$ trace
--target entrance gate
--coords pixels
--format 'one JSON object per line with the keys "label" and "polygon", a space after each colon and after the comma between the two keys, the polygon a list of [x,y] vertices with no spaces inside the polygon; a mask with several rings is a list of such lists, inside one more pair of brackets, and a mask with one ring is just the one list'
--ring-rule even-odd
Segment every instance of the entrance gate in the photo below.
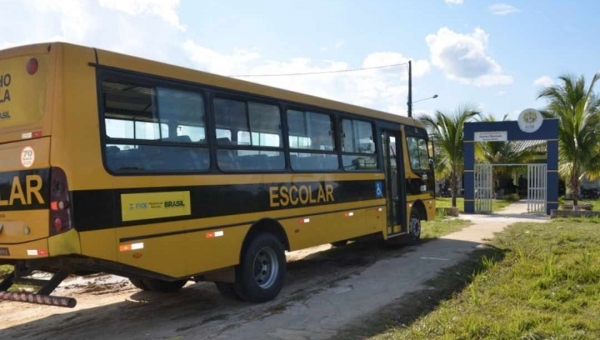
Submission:
{"label": "entrance gate", "polygon": [[529,213],[540,214],[546,214],[547,204],[547,164],[528,164],[527,179],[528,186],[527,195],[527,210]]}
{"label": "entrance gate", "polygon": [[493,185],[493,178],[492,174],[493,164],[476,164],[474,174],[475,183],[474,184],[475,191],[474,195],[475,209],[475,213],[492,213]]}
{"label": "entrance gate", "polygon": [[558,135],[559,125],[557,119],[544,119],[539,111],[528,109],[521,112],[517,121],[475,122],[465,122],[464,127],[464,180],[464,213],[485,212],[491,211],[491,198],[494,192],[490,189],[491,175],[491,165],[475,164],[475,146],[477,142],[542,141],[546,141],[546,164],[528,164],[528,211],[532,213],[544,213],[550,215],[551,210],[558,209]]}

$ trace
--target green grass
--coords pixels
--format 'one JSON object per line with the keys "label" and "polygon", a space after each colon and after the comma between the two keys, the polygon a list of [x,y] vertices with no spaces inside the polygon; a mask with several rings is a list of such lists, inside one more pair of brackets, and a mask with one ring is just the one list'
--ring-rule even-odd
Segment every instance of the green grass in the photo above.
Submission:
{"label": "green grass", "polygon": [[[395,326],[372,337],[374,339],[600,339],[600,261],[600,223],[575,223],[571,221],[560,221],[543,224],[521,223],[511,226],[497,236],[492,242],[498,249],[495,254],[481,257],[462,289],[451,293],[444,302],[444,297],[436,297],[437,305],[428,310],[417,310],[413,319],[403,320],[404,326]],[[435,296],[439,292],[435,289],[428,297]],[[451,275],[459,275],[447,272],[444,281]],[[388,319],[387,325],[396,320]],[[425,305],[429,302],[420,298]]]}
{"label": "green grass", "polygon": [[471,224],[471,221],[455,218],[444,218],[436,217],[436,220],[432,221],[423,222],[421,228],[421,235],[422,239],[432,239],[436,238],[458,231]]}
{"label": "green grass", "polygon": [[[492,210],[495,212],[511,204],[511,202],[500,199],[493,199],[492,204]],[[452,203],[451,198],[442,197],[438,197],[436,200],[436,207],[451,207]],[[462,212],[464,208],[464,197],[457,197],[457,208]]]}
{"label": "green grass", "polygon": [[1,277],[12,272],[13,268],[13,266],[11,265],[0,265],[0,277]]}

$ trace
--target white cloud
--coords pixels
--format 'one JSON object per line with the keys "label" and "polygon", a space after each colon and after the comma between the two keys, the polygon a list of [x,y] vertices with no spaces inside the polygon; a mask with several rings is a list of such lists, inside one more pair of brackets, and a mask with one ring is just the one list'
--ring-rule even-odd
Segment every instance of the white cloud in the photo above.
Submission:
{"label": "white cloud", "polygon": [[542,76],[533,81],[532,86],[537,86],[548,87],[554,85],[554,81],[553,80],[550,76],[545,75],[543,76]]}
{"label": "white cloud", "polygon": [[463,4],[463,0],[444,0],[445,3],[450,4],[456,4],[458,5]]}
{"label": "white cloud", "polygon": [[[185,23],[180,22],[178,1],[167,1],[164,6],[170,14],[159,14],[157,2],[147,2],[122,0],[121,3],[105,0],[55,0],[51,1],[39,0],[24,2],[20,0],[3,0],[2,5],[3,12],[12,13],[2,21],[3,33],[0,37],[0,49],[27,44],[59,40],[118,52],[177,65],[196,68],[225,75],[238,74],[262,74],[330,71],[407,62],[408,57],[394,51],[382,51],[374,53],[365,53],[360,63],[351,65],[346,59],[324,60],[300,56],[283,60],[271,60],[265,52],[253,49],[251,45],[229,50],[210,49],[205,42],[191,40],[190,35],[181,29]],[[405,115],[408,89],[406,65],[381,69],[310,76],[259,78],[241,78],[247,80],[331,99]],[[431,67],[427,60],[413,60],[413,74],[415,79],[423,76],[429,72]],[[342,49],[344,40],[330,42],[330,51],[336,46]]]}
{"label": "white cloud", "polygon": [[491,57],[487,54],[487,50],[489,35],[479,28],[475,29],[472,34],[462,34],[453,32],[448,27],[443,27],[435,34],[430,34],[425,38],[430,50],[432,64],[441,69],[445,74],[447,78],[461,82],[461,83],[484,87],[490,86],[511,84],[513,81],[513,77],[503,74],[501,66]]}
{"label": "white cloud", "polygon": [[490,12],[495,15],[503,16],[511,14],[520,12],[521,11],[517,8],[513,6],[507,4],[501,3],[497,3],[499,4],[494,4],[489,7]]}
{"label": "white cloud", "polygon": [[223,75],[230,75],[233,73],[243,72],[249,67],[247,63],[260,57],[258,53],[241,50],[236,50],[233,54],[229,55],[222,54],[210,49],[197,44],[191,40],[187,40],[183,45],[183,49],[188,52],[190,59],[197,65],[206,70]]}
{"label": "white cloud", "polygon": [[94,22],[92,17],[86,15],[89,11],[89,2],[87,2],[76,0],[54,0],[50,1],[36,0],[29,3],[36,10],[42,12],[55,12],[59,14],[60,18],[61,35],[57,34],[54,36],[55,40],[65,41],[66,40],[73,40],[78,42],[82,41],[90,29]]}
{"label": "white cloud", "polygon": [[179,6],[179,0],[98,0],[99,5],[104,8],[120,11],[130,15],[135,16],[150,14],[156,15],[166,22],[180,30],[185,31],[185,27],[181,25],[177,10]]}
{"label": "white cloud", "polygon": [[[401,66],[355,72],[330,73],[314,75],[265,77],[238,77],[241,79],[267,85],[335,100],[382,110],[406,116],[407,80],[407,66]],[[194,64],[204,70],[225,75],[230,75],[234,73],[238,75],[267,75],[326,72],[346,70],[351,68],[349,64],[343,61],[315,61],[308,58],[299,57],[284,61],[265,60],[257,53],[240,50],[229,53],[222,53],[199,45],[189,39],[184,46]],[[365,68],[377,66],[395,64],[407,62],[408,58],[397,52],[377,52],[369,54],[365,57],[360,67]],[[426,74],[430,69],[429,61],[416,59],[413,63],[413,78],[419,78]]]}
{"label": "white cloud", "polygon": [[498,91],[497,94],[499,96],[504,96],[506,93],[506,91]]}
{"label": "white cloud", "polygon": [[335,45],[335,48],[338,49],[345,45],[345,41],[341,40],[342,41],[338,41]]}

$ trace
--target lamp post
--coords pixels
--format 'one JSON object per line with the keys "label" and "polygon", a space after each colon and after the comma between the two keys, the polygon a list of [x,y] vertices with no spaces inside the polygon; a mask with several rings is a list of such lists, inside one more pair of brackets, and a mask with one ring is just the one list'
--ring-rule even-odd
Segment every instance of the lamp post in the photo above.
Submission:
{"label": "lamp post", "polygon": [[438,97],[438,96],[439,95],[435,94],[433,96],[421,99],[418,100],[413,102],[412,97],[412,63],[409,59],[408,64],[408,100],[407,104],[408,108],[408,117],[412,119],[412,109],[413,103],[424,101],[430,99],[434,99]]}
{"label": "lamp post", "polygon": [[414,103],[424,101],[430,99],[434,99],[438,97],[437,93],[436,95],[435,93],[433,96],[425,98],[415,101],[411,102]]}
{"label": "lamp post", "polygon": [[[437,98],[438,96],[439,95],[435,94],[433,96],[421,99],[415,101],[411,101],[409,96],[408,109],[408,113],[409,113],[408,117],[411,118],[412,118],[412,104],[423,101]],[[409,92],[410,94],[410,91]]]}

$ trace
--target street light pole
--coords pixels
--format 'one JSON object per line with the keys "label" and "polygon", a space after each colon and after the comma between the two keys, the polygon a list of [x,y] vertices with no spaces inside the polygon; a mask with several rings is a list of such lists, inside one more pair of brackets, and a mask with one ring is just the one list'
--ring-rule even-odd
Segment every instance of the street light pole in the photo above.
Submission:
{"label": "street light pole", "polygon": [[435,94],[431,97],[429,97],[417,100],[418,101],[414,101],[411,103],[415,103],[423,101],[430,99],[434,99],[438,97],[438,96],[439,95]]}
{"label": "street light pole", "polygon": [[412,63],[410,59],[408,62],[408,117],[412,119]]}

